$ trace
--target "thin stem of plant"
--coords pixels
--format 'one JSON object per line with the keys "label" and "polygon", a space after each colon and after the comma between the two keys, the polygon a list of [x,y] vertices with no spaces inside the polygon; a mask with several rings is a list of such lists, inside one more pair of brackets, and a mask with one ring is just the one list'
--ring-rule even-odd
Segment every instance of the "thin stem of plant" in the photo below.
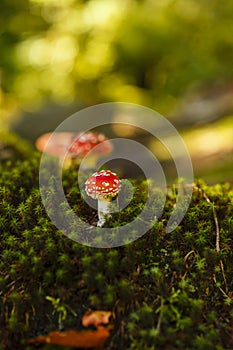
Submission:
{"label": "thin stem of plant", "polygon": [[[207,202],[211,204],[214,218],[215,225],[216,231],[216,250],[219,254],[220,250],[220,231],[218,219],[216,211],[214,204],[214,203],[211,202],[209,198],[206,194],[207,193],[203,193],[203,195]],[[226,290],[227,293],[228,289],[227,284],[225,273],[224,270],[224,266],[221,258],[220,260],[220,265],[224,282]],[[226,296],[227,294],[220,288],[221,291],[225,293],[222,293]],[[214,275],[214,279],[216,283],[216,278]]]}
{"label": "thin stem of plant", "polygon": [[209,198],[206,194],[207,193],[203,193],[203,197],[205,198],[207,202],[211,204],[213,213],[214,219],[216,230],[216,251],[219,252],[220,252],[220,231],[219,227],[218,220],[216,212],[214,205],[215,204],[211,202]]}
{"label": "thin stem of plant", "polygon": [[164,302],[163,298],[161,298],[161,302],[160,311],[159,315],[156,329],[159,334],[160,332],[161,326],[163,314],[163,308]]}

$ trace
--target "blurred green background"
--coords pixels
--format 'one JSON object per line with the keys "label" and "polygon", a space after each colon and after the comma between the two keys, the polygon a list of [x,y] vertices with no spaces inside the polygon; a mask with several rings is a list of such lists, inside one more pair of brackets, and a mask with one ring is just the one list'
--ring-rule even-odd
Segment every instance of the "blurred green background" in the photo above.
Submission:
{"label": "blurred green background", "polygon": [[[58,124],[72,113],[84,107],[103,102],[128,102],[140,104],[154,109],[170,120],[184,138],[193,161],[195,177],[203,177],[208,184],[226,180],[233,183],[233,14],[233,1],[224,2],[216,0],[51,0],[1,0],[0,7],[0,130],[11,130],[32,143],[41,133],[53,130]],[[166,153],[161,149],[159,156],[162,161],[167,162]],[[151,140],[150,147],[159,151],[160,146]]]}

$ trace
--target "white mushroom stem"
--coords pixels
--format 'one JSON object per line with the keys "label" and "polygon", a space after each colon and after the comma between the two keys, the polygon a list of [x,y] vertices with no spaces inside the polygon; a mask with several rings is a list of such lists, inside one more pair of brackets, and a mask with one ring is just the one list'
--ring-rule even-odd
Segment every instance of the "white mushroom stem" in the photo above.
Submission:
{"label": "white mushroom stem", "polygon": [[61,159],[59,156],[59,166],[63,168],[61,169],[65,169],[64,170],[70,167],[72,163],[72,158],[68,156],[66,156],[64,160],[63,156]]}
{"label": "white mushroom stem", "polygon": [[84,171],[88,171],[95,168],[96,166],[97,161],[97,157],[96,156],[90,157],[89,155],[86,159],[82,160],[84,159],[80,157],[72,157],[68,154],[69,155],[66,155],[65,159],[61,158],[59,158],[59,164],[63,169],[67,169],[68,168],[72,165],[75,165],[80,166],[81,163],[81,168],[78,170]]}
{"label": "white mushroom stem", "polygon": [[106,220],[105,221],[105,216],[110,213],[111,201],[106,200],[102,199],[98,199],[98,221],[97,226],[102,227],[104,224]]}
{"label": "white mushroom stem", "polygon": [[95,169],[96,167],[97,162],[98,158],[96,155],[92,155],[94,156],[88,156],[83,159],[81,158],[72,158],[72,163],[74,164],[78,164],[80,166],[79,171],[90,171],[91,169]]}

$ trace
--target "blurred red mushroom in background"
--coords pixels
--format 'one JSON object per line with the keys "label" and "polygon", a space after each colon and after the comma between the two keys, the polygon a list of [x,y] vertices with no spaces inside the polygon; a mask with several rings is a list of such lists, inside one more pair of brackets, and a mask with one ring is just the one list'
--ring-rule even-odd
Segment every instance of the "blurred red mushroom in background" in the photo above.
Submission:
{"label": "blurred red mushroom in background", "polygon": [[102,157],[112,152],[113,147],[111,142],[102,133],[92,132],[91,131],[84,133],[78,133],[73,140],[71,144],[68,149],[68,156],[75,160],[78,164],[81,162],[82,158],[86,156],[91,151],[91,155],[86,158],[84,168],[88,169],[95,168],[98,158]]}
{"label": "blurred red mushroom in background", "polygon": [[70,132],[59,132],[47,133],[42,135],[36,140],[35,145],[38,150],[45,153],[58,158],[61,165],[65,168],[69,166],[72,163],[80,164],[82,159],[91,151],[91,156],[86,158],[85,162],[85,166],[83,166],[83,169],[95,168],[98,158],[102,157],[112,152],[113,147],[110,141],[102,134],[95,132],[87,131],[89,132],[81,132],[77,134]]}
{"label": "blurred red mushroom in background", "polygon": [[116,198],[120,190],[121,186],[121,182],[117,175],[109,170],[101,170],[100,172],[96,172],[89,177],[85,183],[85,190],[88,196],[98,200],[98,221],[97,226],[103,227],[105,221],[105,215],[110,213],[110,209],[111,201]]}

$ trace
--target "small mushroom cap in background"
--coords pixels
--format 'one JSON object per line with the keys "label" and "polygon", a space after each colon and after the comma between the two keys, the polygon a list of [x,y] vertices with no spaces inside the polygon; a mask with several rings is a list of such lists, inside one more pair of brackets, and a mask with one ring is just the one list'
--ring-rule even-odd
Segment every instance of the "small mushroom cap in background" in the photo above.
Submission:
{"label": "small mushroom cap in background", "polygon": [[95,156],[103,156],[108,154],[112,152],[113,147],[110,141],[102,134],[95,132],[82,132],[78,133],[68,132],[50,132],[42,135],[36,140],[35,145],[38,150],[47,154],[60,158],[62,158],[65,154],[72,158],[81,158],[87,155],[94,147],[98,146],[94,152]]}
{"label": "small mushroom cap in background", "polygon": [[95,154],[99,156],[104,155],[111,153],[111,152],[113,148],[111,142],[107,139],[105,135],[95,132],[88,132],[84,133],[78,133],[76,137],[74,139],[70,147],[69,148],[69,156],[74,157],[72,158],[79,157],[83,157],[88,154],[88,152],[98,145],[98,147],[94,152]]}

